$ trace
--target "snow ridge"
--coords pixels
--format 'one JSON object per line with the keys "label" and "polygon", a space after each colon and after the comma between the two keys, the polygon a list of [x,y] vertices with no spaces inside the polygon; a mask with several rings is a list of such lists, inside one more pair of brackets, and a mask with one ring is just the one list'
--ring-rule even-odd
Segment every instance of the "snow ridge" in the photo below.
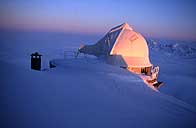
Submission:
{"label": "snow ridge", "polygon": [[147,39],[147,42],[150,49],[154,51],[158,51],[165,52],[165,54],[170,55],[180,56],[185,57],[195,57],[196,55],[196,47],[195,47],[193,42],[192,44],[189,42],[181,42],[169,41],[159,40]]}

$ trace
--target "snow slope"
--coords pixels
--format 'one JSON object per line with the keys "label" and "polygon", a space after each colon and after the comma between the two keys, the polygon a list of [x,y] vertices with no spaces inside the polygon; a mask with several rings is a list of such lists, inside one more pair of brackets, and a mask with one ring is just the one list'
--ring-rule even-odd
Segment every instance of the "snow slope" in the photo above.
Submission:
{"label": "snow slope", "polygon": [[151,60],[155,65],[159,65],[160,67],[159,80],[164,81],[165,85],[160,88],[160,91],[163,93],[169,94],[190,104],[196,106],[196,97],[195,93],[196,87],[195,81],[196,75],[196,43],[194,42],[171,41],[169,41],[171,40],[153,40],[151,39],[147,41],[150,48],[150,54]]}
{"label": "snow slope", "polygon": [[[66,127],[70,128],[77,127],[92,127],[96,128],[104,127],[108,128],[131,127],[177,127],[181,128],[186,127],[196,127],[195,118],[196,120],[196,108],[186,103],[186,100],[179,100],[171,95],[166,94],[162,92],[158,93],[147,87],[139,77],[123,69],[106,64],[101,60],[91,57],[86,58],[82,56],[77,59],[63,59],[64,49],[69,50],[76,49],[80,43],[74,43],[77,39],[70,40],[70,37],[65,37],[53,34],[49,36],[44,33],[38,34],[34,33],[17,33],[17,35],[13,34],[11,39],[9,34],[1,38],[0,62],[1,80],[0,92],[1,102],[0,114],[1,120],[0,127],[25,127]],[[30,69],[30,53],[36,51],[43,53],[43,66],[44,71],[39,72]],[[48,69],[48,61],[52,59],[53,58],[58,67],[52,69]],[[81,36],[81,40],[94,40],[97,38],[92,38]],[[160,75],[160,79],[165,78]],[[170,87],[168,85],[164,87]]]}

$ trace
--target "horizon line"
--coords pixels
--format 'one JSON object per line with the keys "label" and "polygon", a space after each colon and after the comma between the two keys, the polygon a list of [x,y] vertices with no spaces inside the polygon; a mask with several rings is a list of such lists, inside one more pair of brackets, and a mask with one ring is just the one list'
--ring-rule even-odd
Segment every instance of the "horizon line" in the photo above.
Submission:
{"label": "horizon line", "polygon": [[[58,33],[73,34],[89,35],[96,36],[105,36],[103,35],[107,34],[108,31],[104,32],[93,32],[85,31],[87,32],[81,31],[71,31],[61,30],[55,29],[57,30],[47,29],[39,29],[23,28],[12,28],[4,27],[0,26],[0,32],[39,32],[48,33],[46,32],[51,33]],[[196,42],[196,39],[181,39],[172,37],[168,37],[164,36],[166,37],[162,36],[164,37],[158,36],[154,36],[150,35],[140,32],[138,33],[141,33],[145,38],[150,39],[159,39],[157,40],[162,39],[166,40],[181,41],[185,41]]]}

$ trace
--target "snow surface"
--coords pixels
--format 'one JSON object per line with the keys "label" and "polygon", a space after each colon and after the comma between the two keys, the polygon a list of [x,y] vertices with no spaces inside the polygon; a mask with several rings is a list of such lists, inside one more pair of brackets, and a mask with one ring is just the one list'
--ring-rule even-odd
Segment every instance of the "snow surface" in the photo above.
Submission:
{"label": "snow surface", "polygon": [[[78,59],[70,58],[66,52],[67,58],[64,59],[64,51],[72,51],[77,49],[82,43],[89,42],[96,42],[100,36],[88,36],[75,34],[55,33],[14,32],[2,32],[0,39],[0,59],[1,75],[0,80],[1,84],[0,89],[1,105],[0,114],[1,120],[0,127],[33,127],[64,127],[68,128],[79,127],[91,127],[96,128],[104,127],[108,128],[131,127],[177,127],[181,128],[186,127],[196,127],[196,96],[194,92],[196,88],[194,82],[196,72],[195,67],[195,54],[187,55],[177,54],[173,54],[163,48],[157,50],[152,45],[150,52],[152,63],[160,65],[160,72],[159,79],[165,82],[165,86],[161,86],[160,94],[147,87],[139,77],[121,68],[106,64],[103,60],[92,57],[80,56]],[[30,69],[30,54],[36,51],[40,52],[43,56],[42,71],[35,71]],[[51,69],[47,68],[49,60],[53,60],[58,67]],[[193,42],[188,47],[194,48]]]}
{"label": "snow surface", "polygon": [[195,77],[196,79],[196,42],[175,41],[167,40],[156,40],[148,39],[148,44],[150,48],[150,56],[151,60],[154,65],[159,65],[160,67],[159,79],[160,81],[164,81],[165,85],[160,88],[160,92],[171,95],[188,103],[192,105],[196,106],[196,96],[195,92],[196,88]]}

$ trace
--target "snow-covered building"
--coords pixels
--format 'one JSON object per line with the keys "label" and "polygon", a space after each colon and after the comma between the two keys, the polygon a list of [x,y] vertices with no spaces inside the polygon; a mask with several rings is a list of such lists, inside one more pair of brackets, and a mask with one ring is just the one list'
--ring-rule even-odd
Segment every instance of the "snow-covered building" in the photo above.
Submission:
{"label": "snow-covered building", "polygon": [[136,32],[126,23],[125,23],[113,28],[100,40],[95,44],[93,45],[85,45],[79,48],[79,52],[81,53],[94,55],[98,57],[102,56],[106,57],[107,62],[111,64],[118,65],[121,67],[126,68],[131,71],[139,74],[144,73],[150,76],[150,72],[152,65],[149,59],[149,52],[146,40],[144,38],[141,34]]}

